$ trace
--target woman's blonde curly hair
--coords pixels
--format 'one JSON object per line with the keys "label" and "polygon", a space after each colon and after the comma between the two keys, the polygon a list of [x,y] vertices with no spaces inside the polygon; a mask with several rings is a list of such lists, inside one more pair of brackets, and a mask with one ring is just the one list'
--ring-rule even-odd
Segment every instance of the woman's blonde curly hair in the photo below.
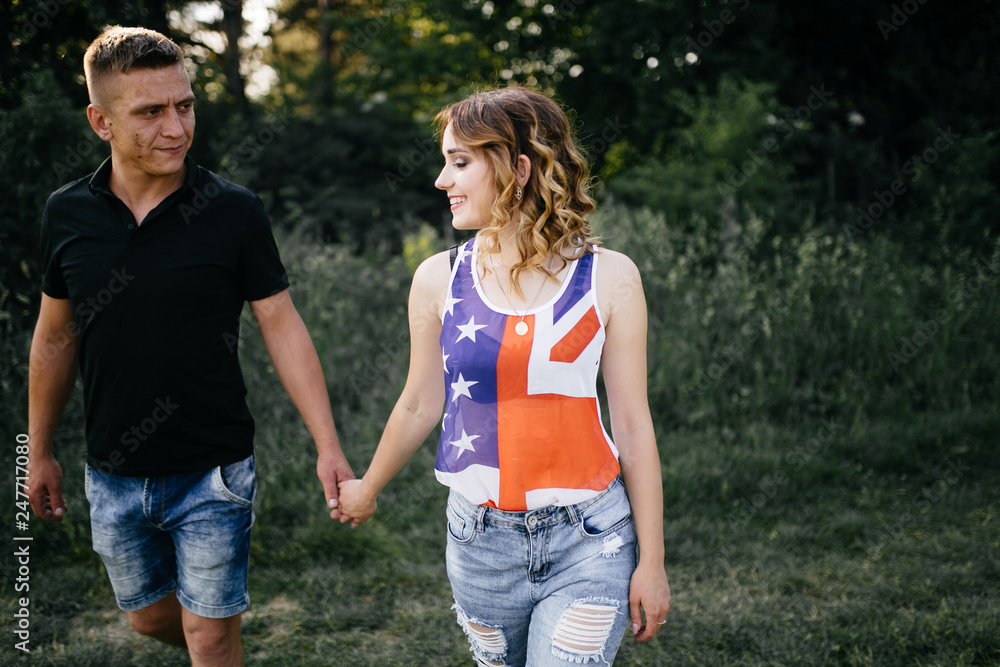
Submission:
{"label": "woman's blonde curly hair", "polygon": [[[549,252],[560,262],[559,271],[571,260],[591,251],[597,243],[585,218],[596,206],[589,192],[592,183],[588,164],[574,140],[567,116],[555,102],[545,95],[516,85],[506,87],[478,92],[464,100],[445,107],[434,119],[439,137],[450,124],[456,141],[485,157],[493,175],[497,196],[491,210],[491,217],[478,232],[481,251],[487,254],[499,252],[498,233],[513,220],[517,223],[515,237],[521,260],[510,268],[510,281],[517,294],[524,298],[518,279],[524,271],[539,269],[551,277],[556,273],[546,267]],[[531,173],[519,202],[515,197],[517,161],[522,153],[531,160]]]}

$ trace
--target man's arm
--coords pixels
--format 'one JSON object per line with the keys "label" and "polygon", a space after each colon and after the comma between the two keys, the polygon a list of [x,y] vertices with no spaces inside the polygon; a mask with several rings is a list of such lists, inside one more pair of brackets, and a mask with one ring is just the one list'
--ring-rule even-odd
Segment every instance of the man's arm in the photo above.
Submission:
{"label": "man's arm", "polygon": [[300,413],[315,442],[317,450],[317,475],[323,486],[328,508],[332,509],[331,517],[339,520],[338,501],[338,482],[356,478],[341,448],[333,420],[327,388],[318,357],[309,334],[286,289],[278,294],[250,303],[261,332],[264,343],[283,386]]}
{"label": "man's arm", "polygon": [[43,294],[38,320],[33,335],[29,357],[29,465],[28,496],[34,514],[45,521],[61,522],[67,508],[62,492],[62,471],[53,454],[53,439],[60,417],[74,385],[77,372],[77,339],[72,307],[69,299],[55,299]]}

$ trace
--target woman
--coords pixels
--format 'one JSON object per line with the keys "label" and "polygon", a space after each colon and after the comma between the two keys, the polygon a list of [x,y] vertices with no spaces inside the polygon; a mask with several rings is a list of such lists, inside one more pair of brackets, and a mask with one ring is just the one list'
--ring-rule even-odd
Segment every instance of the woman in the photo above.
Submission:
{"label": "woman", "polygon": [[[455,229],[479,231],[455,253],[442,252],[421,263],[414,275],[409,301],[411,356],[407,383],[392,413],[366,475],[340,485],[340,512],[356,526],[374,514],[378,494],[443,417],[435,477],[449,487],[447,565],[459,619],[480,665],[612,662],[628,623],[638,642],[655,636],[669,608],[670,594],[664,566],[660,464],[646,394],[646,309],[638,270],[626,256],[596,247],[585,217],[593,208],[587,164],[575,146],[566,115],[550,98],[536,92],[514,86],[474,94],[437,115],[445,164],[435,183],[449,198]],[[595,382],[602,361],[614,439],[602,427]]]}

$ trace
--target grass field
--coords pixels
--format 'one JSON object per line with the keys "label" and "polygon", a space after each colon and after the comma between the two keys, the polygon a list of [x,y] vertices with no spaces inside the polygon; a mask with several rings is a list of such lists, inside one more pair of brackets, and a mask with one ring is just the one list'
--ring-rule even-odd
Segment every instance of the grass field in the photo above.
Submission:
{"label": "grass field", "polygon": [[[669,621],[655,640],[641,646],[626,638],[616,665],[1000,665],[1000,498],[994,450],[1000,415],[993,413],[932,415],[917,421],[840,425],[820,450],[790,456],[812,431],[756,424],[740,432],[685,431],[662,435],[667,563],[674,599]],[[251,565],[252,606],[244,618],[245,647],[251,665],[471,665],[466,642],[454,619],[444,566],[443,507],[446,492],[433,481],[433,447],[425,446],[387,490],[378,517],[354,531],[325,519],[304,438],[300,447],[260,445],[258,459],[261,479]],[[89,550],[79,465],[67,464],[67,485],[74,513],[66,526],[50,528],[35,520],[31,584],[31,656],[4,659],[4,663],[70,667],[188,665],[186,653],[133,634],[116,608],[99,561]],[[9,585],[3,597],[8,620],[13,612]]]}

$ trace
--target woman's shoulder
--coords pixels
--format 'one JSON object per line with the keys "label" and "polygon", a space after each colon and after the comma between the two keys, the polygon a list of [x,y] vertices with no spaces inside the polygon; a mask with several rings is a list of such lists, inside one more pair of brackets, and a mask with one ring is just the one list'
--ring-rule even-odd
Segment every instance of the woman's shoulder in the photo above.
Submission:
{"label": "woman's shoulder", "polygon": [[442,300],[447,292],[451,273],[451,264],[450,251],[446,250],[435,254],[422,261],[418,266],[413,276],[411,286],[411,300],[415,298],[422,302],[431,303]]}
{"label": "woman's shoulder", "polygon": [[596,252],[598,262],[596,275],[597,293],[601,313],[606,323],[610,323],[613,316],[624,307],[628,311],[627,304],[631,302],[636,295],[642,293],[642,286],[640,273],[635,263],[625,254],[600,247]]}
{"label": "woman's shoulder", "polygon": [[418,266],[414,274],[413,279],[414,284],[419,283],[427,283],[439,285],[443,282],[446,284],[450,276],[451,270],[451,254],[450,250],[445,250],[434,254],[422,261]]}
{"label": "woman's shoulder", "polygon": [[631,258],[620,252],[602,247],[595,248],[595,255],[597,255],[599,268],[598,273],[603,279],[616,279],[633,277],[638,278],[639,274],[638,268]]}

